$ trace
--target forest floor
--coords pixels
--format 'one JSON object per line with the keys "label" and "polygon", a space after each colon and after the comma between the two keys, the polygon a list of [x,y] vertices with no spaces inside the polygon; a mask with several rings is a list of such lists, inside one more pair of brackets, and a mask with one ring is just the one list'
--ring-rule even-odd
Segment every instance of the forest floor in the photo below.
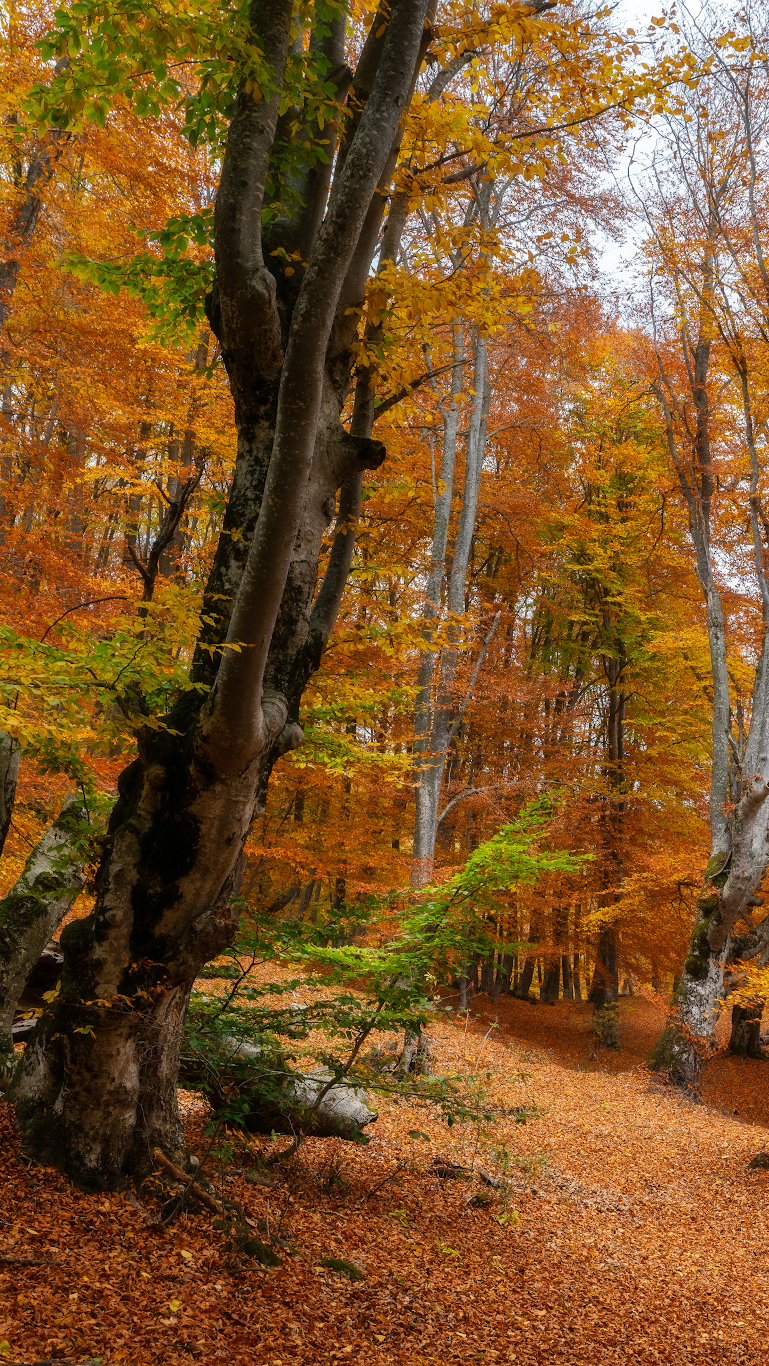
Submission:
{"label": "forest floor", "polygon": [[[664,1003],[635,997],[620,1004],[621,1051],[595,1052],[588,1005],[543,1007],[477,997],[468,1019],[438,1020],[431,1029],[436,1069],[481,1079],[490,1105],[503,1112],[490,1125],[447,1128],[419,1108],[382,1102],[367,1146],[309,1138],[270,1189],[250,1184],[242,1155],[205,1165],[214,1185],[272,1231],[283,1265],[269,1270],[241,1256],[207,1213],[183,1216],[162,1230],[150,1228],[127,1195],[82,1195],[53,1171],[24,1164],[7,1104],[0,1106],[0,1361],[28,1363],[47,1359],[172,1366],[193,1361],[272,1366],[330,1361],[382,1366],[444,1366],[458,1362],[646,1366],[656,1363],[766,1363],[769,1357],[769,1171],[748,1171],[748,1161],[769,1143],[769,1062],[740,1062],[720,1054],[709,1063],[702,1103],[688,1102],[650,1076],[643,1062],[664,1018]],[[189,1103],[189,1146],[203,1156],[207,1146],[199,1103]],[[441,1179],[427,1170],[438,1157],[473,1168],[470,1180]],[[359,1282],[320,1265],[321,1257],[341,1258],[361,1269]],[[473,1203],[486,1192],[481,1170],[504,1184],[488,1207]]]}

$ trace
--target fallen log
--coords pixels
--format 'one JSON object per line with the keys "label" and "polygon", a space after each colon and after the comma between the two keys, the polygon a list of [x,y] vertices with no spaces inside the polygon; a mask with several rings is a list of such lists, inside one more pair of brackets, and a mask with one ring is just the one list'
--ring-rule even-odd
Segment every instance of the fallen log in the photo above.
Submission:
{"label": "fallen log", "polygon": [[180,1084],[204,1091],[215,1111],[238,1106],[240,1121],[248,1131],[258,1133],[306,1134],[355,1141],[363,1129],[377,1119],[377,1113],[369,1107],[367,1093],[362,1088],[334,1079],[329,1069],[320,1068],[309,1073],[291,1071],[280,1053],[263,1048],[249,1041],[227,1038],[215,1059],[211,1060],[188,1054],[183,1055],[180,1071]]}

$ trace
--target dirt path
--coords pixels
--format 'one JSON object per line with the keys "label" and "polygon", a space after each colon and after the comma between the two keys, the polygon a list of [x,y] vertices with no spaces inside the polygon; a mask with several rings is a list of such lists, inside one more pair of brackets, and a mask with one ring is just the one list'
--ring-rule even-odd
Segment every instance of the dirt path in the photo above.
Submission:
{"label": "dirt path", "polygon": [[[44,1267],[0,1262],[0,1361],[30,1362],[52,1357],[80,1363],[94,1357],[131,1366],[197,1361],[274,1366],[325,1361],[430,1366],[459,1362],[567,1363],[571,1366],[735,1363],[762,1366],[769,1360],[768,1172],[748,1172],[748,1159],[768,1144],[766,1095],[769,1064],[711,1063],[704,1104],[691,1104],[651,1082],[641,1064],[659,1023],[660,1008],[638,999],[622,1003],[623,1050],[617,1055],[593,1057],[588,1007],[533,1007],[478,999],[466,1030],[460,1023],[435,1026],[437,1067],[480,1077],[492,1106],[508,1111],[483,1130],[445,1128],[409,1107],[383,1105],[367,1148],[311,1139],[274,1191],[252,1186],[231,1164],[210,1170],[213,1180],[297,1251],[271,1272],[234,1254],[207,1216],[186,1218],[164,1231],[149,1230],[125,1196],[84,1196],[70,1191],[56,1174],[22,1164],[7,1107],[2,1107],[2,1254],[48,1262]],[[476,1180],[441,1180],[426,1170],[438,1155],[474,1168]],[[319,1264],[325,1255],[359,1266],[366,1279],[356,1283]],[[487,1208],[472,1202],[489,1189],[476,1179],[480,1169],[504,1184]],[[203,1151],[194,1118],[189,1133],[194,1150]]]}

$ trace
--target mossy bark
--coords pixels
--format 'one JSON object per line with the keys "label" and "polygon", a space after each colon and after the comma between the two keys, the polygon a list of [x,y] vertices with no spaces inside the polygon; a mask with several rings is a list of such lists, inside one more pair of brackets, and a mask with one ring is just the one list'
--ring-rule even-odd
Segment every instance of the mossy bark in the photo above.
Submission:
{"label": "mossy bark", "polygon": [[746,1004],[737,1004],[733,1005],[729,1047],[731,1051],[742,1057],[762,1058],[764,1055],[760,1044],[761,1023],[764,1005],[763,999],[757,998]]}
{"label": "mossy bark", "polygon": [[596,964],[590,996],[593,1006],[592,1033],[603,1047],[619,1048],[618,1007],[618,930],[615,923],[603,925],[599,933],[596,951]]}
{"label": "mossy bark", "polygon": [[27,861],[21,877],[0,903],[0,1085],[7,1082],[15,1062],[11,1030],[15,1011],[28,979],[50,938],[82,889],[84,883],[83,860],[78,851],[77,836],[87,815],[77,799],[66,806],[57,820],[45,833]]}
{"label": "mossy bark", "polygon": [[[720,895],[711,889],[698,901],[697,916],[679,985],[674,995],[671,1012],[665,1029],[648,1060],[651,1070],[667,1073],[673,1082],[694,1089],[699,1083],[703,1064],[716,1046],[715,1029],[724,987],[725,953],[712,951],[710,936],[720,917]],[[725,874],[717,879],[723,886]]]}
{"label": "mossy bark", "polygon": [[154,733],[143,738],[143,756],[124,772],[98,882],[96,905],[91,915],[66,927],[60,939],[65,959],[60,992],[45,1011],[10,1086],[26,1151],[38,1160],[59,1167],[84,1189],[120,1186],[128,1174],[150,1171],[154,1146],[179,1157],[183,1143],[175,1092],[183,1023],[192,983],[202,966],[231,943],[238,919],[231,904],[243,843],[252,817],[264,759],[247,764],[243,772],[224,781],[174,743],[173,736]]}

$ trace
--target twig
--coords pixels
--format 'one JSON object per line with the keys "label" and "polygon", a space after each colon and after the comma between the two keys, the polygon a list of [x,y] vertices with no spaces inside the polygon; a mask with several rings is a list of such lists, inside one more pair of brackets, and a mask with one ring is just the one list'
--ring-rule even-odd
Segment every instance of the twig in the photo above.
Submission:
{"label": "twig", "polygon": [[493,1030],[499,1028],[498,1021],[494,1021],[489,1028],[484,1036],[475,1064],[476,1068],[479,1066],[481,1057],[488,1039]]}
{"label": "twig", "polygon": [[51,630],[57,625],[67,616],[81,609],[89,606],[117,600],[130,601],[126,595],[110,595],[110,596],[89,600],[79,603],[68,609],[53,621],[46,629],[40,639],[40,644],[44,641]]}
{"label": "twig", "polygon": [[298,1132],[295,1136],[291,1144],[285,1149],[264,1159],[266,1165],[271,1166],[288,1158],[294,1155],[300,1146],[303,1138],[303,1134]]}
{"label": "twig", "polygon": [[154,1148],[152,1154],[154,1162],[188,1189],[192,1191],[201,1204],[220,1217],[224,1217],[224,1206],[202,1188],[194,1178],[190,1179],[189,1174],[178,1168],[171,1162],[159,1148]]}
{"label": "twig", "polygon": [[360,1198],[359,1204],[368,1199],[394,1178],[407,1167],[405,1163],[400,1163],[392,1173],[386,1177]]}

